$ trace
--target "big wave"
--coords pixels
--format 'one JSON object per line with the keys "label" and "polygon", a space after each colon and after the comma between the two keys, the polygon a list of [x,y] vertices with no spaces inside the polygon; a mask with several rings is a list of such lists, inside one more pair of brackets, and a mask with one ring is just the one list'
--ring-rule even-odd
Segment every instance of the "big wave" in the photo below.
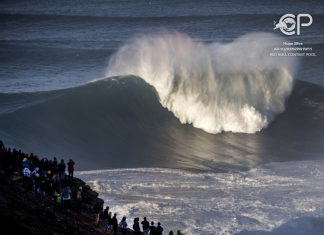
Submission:
{"label": "big wave", "polygon": [[139,36],[125,45],[110,59],[108,68],[107,77],[132,74],[142,78],[156,89],[162,105],[170,110],[183,123],[191,123],[195,127],[200,128],[210,133],[219,133],[223,131],[254,133],[268,126],[275,116],[285,110],[285,100],[292,90],[294,72],[296,63],[296,59],[288,57],[270,57],[271,48],[282,44],[282,40],[270,34],[258,33],[246,35],[228,44],[214,43],[207,45],[200,41],[195,41],[189,37],[178,32],[172,33],[167,32],[162,35]]}

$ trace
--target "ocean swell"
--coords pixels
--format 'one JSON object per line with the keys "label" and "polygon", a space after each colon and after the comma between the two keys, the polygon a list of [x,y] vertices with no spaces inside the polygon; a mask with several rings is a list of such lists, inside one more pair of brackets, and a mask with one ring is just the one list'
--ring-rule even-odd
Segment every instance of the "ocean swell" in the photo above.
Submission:
{"label": "ocean swell", "polygon": [[172,111],[181,123],[191,123],[195,127],[200,128],[210,133],[218,133],[225,131],[248,133],[254,133],[268,126],[276,114],[283,112],[285,108],[285,100],[291,92],[293,83],[293,75],[296,62],[296,58],[280,57],[270,57],[271,48],[282,44],[282,40],[270,34],[260,33],[249,34],[241,37],[229,44],[214,43],[206,44],[200,41],[196,41],[185,35],[178,33],[165,33],[161,35],[150,35],[140,36],[125,45],[110,59],[108,68],[107,77],[132,74],[142,78],[156,89],[162,105]]}

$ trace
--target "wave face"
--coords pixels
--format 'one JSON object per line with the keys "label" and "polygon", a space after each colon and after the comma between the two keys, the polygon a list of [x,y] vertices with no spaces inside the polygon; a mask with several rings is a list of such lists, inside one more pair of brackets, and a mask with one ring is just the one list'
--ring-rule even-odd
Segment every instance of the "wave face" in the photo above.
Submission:
{"label": "wave face", "polygon": [[201,42],[196,42],[187,36],[177,33],[167,33],[161,36],[141,36],[122,47],[110,60],[107,76],[124,75],[131,74],[140,76],[157,90],[161,104],[169,110],[183,123],[189,123],[210,133],[219,133],[223,131],[228,131],[246,133],[254,133],[266,127],[273,120],[274,116],[284,111],[285,105],[285,100],[292,90],[294,68],[296,60],[289,57],[270,57],[271,47],[282,44],[281,40],[269,34],[257,33],[246,35],[229,44],[214,43],[206,45]]}
{"label": "wave face", "polygon": [[293,91],[287,100],[286,110],[281,114],[265,129],[252,135],[241,133],[223,132],[217,135],[211,134],[187,124],[181,124],[179,120],[159,102],[156,90],[141,78],[134,76],[123,76],[103,79],[77,87],[61,90],[42,92],[7,94],[0,93],[0,137],[7,146],[19,148],[28,153],[32,152],[42,157],[52,158],[57,157],[65,159],[74,158],[77,170],[91,170],[113,168],[162,167],[200,171],[207,171],[218,172],[244,170],[259,164],[275,161],[291,161],[305,159],[322,159],[324,150],[324,87],[296,80]]}

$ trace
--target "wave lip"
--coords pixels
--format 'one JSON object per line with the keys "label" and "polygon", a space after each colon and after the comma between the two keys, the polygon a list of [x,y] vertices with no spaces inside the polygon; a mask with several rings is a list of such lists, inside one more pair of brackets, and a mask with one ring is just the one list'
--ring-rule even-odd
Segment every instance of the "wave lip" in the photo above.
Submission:
{"label": "wave lip", "polygon": [[125,45],[110,59],[107,77],[131,74],[139,76],[156,89],[162,105],[172,111],[181,123],[191,123],[195,127],[200,128],[210,133],[219,133],[223,131],[254,133],[268,126],[276,114],[283,113],[285,100],[292,90],[294,69],[296,62],[295,58],[281,57],[270,57],[270,53],[273,46],[277,46],[282,44],[280,39],[270,34],[260,33],[248,34],[228,44],[213,43],[207,45],[201,42],[197,42],[185,35],[176,32],[174,33],[167,33],[162,36],[155,35],[141,36]]}

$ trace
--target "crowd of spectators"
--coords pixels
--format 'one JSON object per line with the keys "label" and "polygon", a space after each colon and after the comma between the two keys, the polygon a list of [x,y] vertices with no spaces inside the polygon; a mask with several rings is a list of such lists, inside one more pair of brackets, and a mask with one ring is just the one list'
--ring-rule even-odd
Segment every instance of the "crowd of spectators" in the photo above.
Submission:
{"label": "crowd of spectators", "polygon": [[[71,199],[71,189],[67,186],[62,189],[62,181],[66,180],[66,165],[63,158],[59,163],[55,156],[53,160],[45,158],[40,159],[38,156],[32,153],[29,155],[19,150],[9,148],[5,148],[4,144],[0,140],[0,168],[11,180],[15,172],[23,177],[23,183],[28,187],[44,196],[48,196],[54,200],[59,204],[67,208],[69,207],[69,203]],[[73,180],[74,162],[71,158],[68,163],[69,180]],[[79,198],[77,211],[82,211],[82,198]],[[78,190],[82,191],[82,187]],[[72,179],[69,177],[72,176]]]}
{"label": "crowd of spectators", "polygon": [[[51,198],[61,205],[68,209],[71,198],[71,189],[67,186],[62,189],[62,181],[67,180],[66,171],[66,165],[63,158],[59,163],[55,156],[53,160],[45,158],[39,159],[38,155],[24,153],[20,150],[6,148],[1,140],[0,143],[1,152],[0,157],[0,167],[11,180],[15,173],[18,173],[23,176],[23,181],[28,187],[44,196],[47,196]],[[112,212],[110,212],[108,205],[104,211],[99,200],[94,207],[95,217],[95,224],[97,227],[101,216],[105,221],[105,233],[117,235],[117,227],[121,229],[123,235],[127,233],[128,226],[125,215],[118,224],[117,216],[116,212],[112,218]],[[156,227],[153,220],[150,225],[145,216],[144,219],[141,223],[143,231],[143,235],[162,235],[163,232],[160,221]],[[82,202],[85,194],[80,186],[76,196],[77,206],[76,212],[82,212]],[[69,180],[73,180],[73,175],[75,163],[71,158],[68,163]],[[135,235],[139,235],[141,231],[140,229],[139,218],[134,218],[133,229],[135,231]],[[176,235],[183,235],[179,229]],[[169,235],[173,235],[173,231],[169,231]]]}

